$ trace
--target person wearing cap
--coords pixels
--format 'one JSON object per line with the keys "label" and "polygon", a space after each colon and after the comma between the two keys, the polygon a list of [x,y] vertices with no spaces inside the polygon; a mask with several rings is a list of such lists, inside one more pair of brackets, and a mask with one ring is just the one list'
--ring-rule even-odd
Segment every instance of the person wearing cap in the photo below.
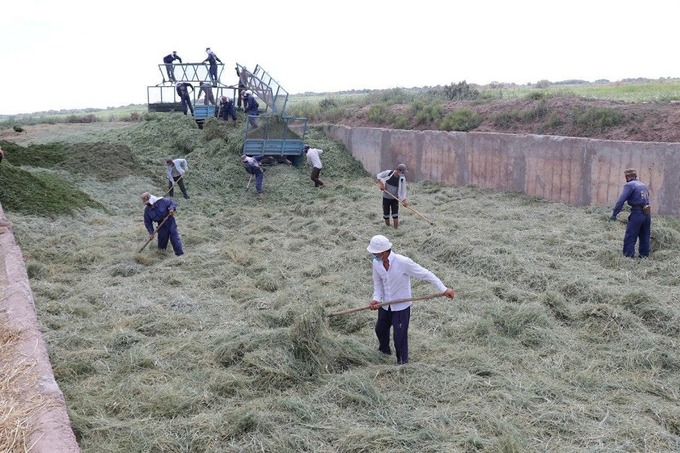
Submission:
{"label": "person wearing cap", "polygon": [[188,168],[187,160],[179,158],[178,159],[166,158],[166,173],[168,181],[168,185],[169,189],[168,193],[170,197],[174,197],[174,186],[178,185],[185,199],[190,199],[184,184],[184,175]]}
{"label": "person wearing cap", "polygon": [[182,110],[185,116],[187,113],[187,109],[191,111],[191,115],[194,116],[194,111],[190,96],[189,95],[188,90],[190,87],[193,93],[194,89],[193,84],[186,82],[179,82],[175,84],[176,91],[180,98]]}
{"label": "person wearing cap", "polygon": [[639,239],[639,258],[648,257],[650,253],[651,231],[651,217],[649,201],[649,190],[646,184],[640,182],[637,178],[637,173],[635,169],[629,168],[624,171],[624,175],[626,182],[623,188],[622,192],[615,205],[609,221],[615,221],[625,202],[630,205],[631,209],[627,224],[623,242],[623,254],[627,257],[634,257],[636,245]]}
{"label": "person wearing cap", "polygon": [[323,150],[314,148],[310,148],[309,144],[305,144],[303,148],[306,156],[307,163],[313,167],[310,178],[315,184],[315,187],[322,188],[324,187],[324,183],[319,179],[319,177],[322,167],[322,163],[320,158],[320,154],[322,154]]}
{"label": "person wearing cap", "polygon": [[237,113],[232,99],[226,96],[222,96],[220,99],[220,117],[227,122],[230,117],[233,121],[234,126],[237,122]]}
{"label": "person wearing cap", "polygon": [[261,167],[260,162],[263,159],[264,155],[260,155],[253,157],[248,156],[244,154],[241,157],[241,161],[244,166],[245,170],[251,175],[255,175],[256,185],[256,189],[258,198],[262,198],[263,194],[263,185],[264,169]]}
{"label": "person wearing cap", "polygon": [[[146,206],[144,212],[144,223],[149,235],[149,240],[153,239],[154,234],[158,234],[158,250],[165,250],[169,241],[176,256],[180,256],[184,253],[180,235],[177,226],[174,215],[176,210],[176,206],[173,200],[160,197],[155,197],[148,192],[144,192],[141,197],[142,201]],[[154,221],[158,225],[155,233],[153,227]]]}
{"label": "person wearing cap", "polygon": [[179,60],[180,65],[182,63],[182,59],[177,55],[176,51],[174,51],[170,54],[166,55],[163,59],[168,77],[168,82],[177,82],[174,73],[174,63],[173,65],[174,60]]}
{"label": "person wearing cap", "polygon": [[206,48],[207,58],[202,63],[209,62],[209,74],[212,81],[213,86],[217,86],[218,81],[217,68],[217,62],[223,64],[222,62],[212,50],[208,47]]}
{"label": "person wearing cap", "polygon": [[246,90],[244,93],[244,113],[248,116],[248,120],[250,125],[252,129],[256,129],[258,127],[257,123],[256,118],[259,114],[259,105],[255,99],[255,98],[250,90]]}
{"label": "person wearing cap", "polygon": [[404,364],[409,361],[408,340],[408,334],[411,302],[402,302],[379,307],[380,303],[394,300],[411,298],[411,277],[430,282],[439,291],[451,299],[455,295],[453,289],[446,287],[439,278],[430,271],[416,263],[408,257],[392,252],[392,243],[384,235],[376,235],[371,238],[367,249],[373,256],[372,272],[374,290],[370,304],[371,310],[378,310],[378,318],[375,325],[375,331],[379,344],[378,350],[385,354],[391,354],[390,341],[390,329],[393,329],[393,340],[397,363]]}
{"label": "person wearing cap", "polygon": [[400,163],[395,169],[382,171],[376,175],[380,189],[383,193],[383,217],[386,225],[390,227],[390,218],[392,218],[394,228],[398,228],[399,224],[399,207],[400,201],[404,206],[408,206],[406,182],[405,174],[408,172],[405,163]]}

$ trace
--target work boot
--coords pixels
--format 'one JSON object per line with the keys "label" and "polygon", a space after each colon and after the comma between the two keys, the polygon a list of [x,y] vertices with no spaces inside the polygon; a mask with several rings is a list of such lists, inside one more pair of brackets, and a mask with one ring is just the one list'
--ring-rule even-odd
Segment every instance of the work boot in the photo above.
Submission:
{"label": "work boot", "polygon": [[386,226],[390,226],[390,220],[388,219],[384,219],[385,223]]}
{"label": "work boot", "polygon": [[190,198],[188,194],[184,194],[184,198],[187,199],[189,199]]}
{"label": "work boot", "polygon": [[399,220],[395,218],[394,220],[393,218],[394,229],[398,228],[399,224]]}

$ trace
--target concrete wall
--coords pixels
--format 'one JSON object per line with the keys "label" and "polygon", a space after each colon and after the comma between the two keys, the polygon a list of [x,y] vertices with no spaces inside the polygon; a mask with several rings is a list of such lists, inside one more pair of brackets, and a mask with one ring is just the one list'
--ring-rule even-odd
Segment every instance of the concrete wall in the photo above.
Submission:
{"label": "concrete wall", "polygon": [[42,403],[28,422],[28,428],[31,432],[29,442],[31,453],[76,453],[80,451],[70,423],[63,395],[55,380],[46,345],[42,335],[36,313],[35,306],[22,253],[11,231],[11,223],[7,221],[0,205],[0,295],[0,310],[6,312],[10,327],[21,332],[21,337],[18,347],[21,353],[16,359],[16,366],[31,373],[36,382],[35,386],[24,383],[22,389],[27,396],[26,401],[32,403],[39,399]]}
{"label": "concrete wall", "polygon": [[446,185],[468,185],[496,190],[512,190],[572,205],[614,205],[625,182],[623,171],[630,166],[637,169],[639,179],[650,187],[652,213],[680,217],[680,143],[615,141],[551,136],[490,133],[395,130],[375,128],[355,128],[329,125],[324,127],[326,135],[345,144],[346,148],[372,174],[395,167],[400,162],[407,163],[409,180],[416,182],[426,180],[436,181]]}

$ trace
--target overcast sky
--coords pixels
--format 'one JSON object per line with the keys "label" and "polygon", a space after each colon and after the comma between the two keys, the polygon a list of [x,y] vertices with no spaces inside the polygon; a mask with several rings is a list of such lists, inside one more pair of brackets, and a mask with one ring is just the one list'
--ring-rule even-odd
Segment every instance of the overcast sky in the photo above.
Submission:
{"label": "overcast sky", "polygon": [[309,1],[205,2],[138,0],[95,1],[89,0],[3,0],[0,10],[0,115],[89,107],[103,108],[147,103],[147,87],[162,82],[158,68],[163,56],[175,49],[185,63],[202,61],[209,46],[225,64],[222,81],[231,84],[237,82],[233,68],[236,61],[252,70],[258,63],[289,93],[445,85],[465,80],[469,83],[512,82],[520,84],[571,79],[581,80],[680,77],[677,34],[680,0],[574,0],[559,2],[540,0],[480,0],[461,2],[448,0],[346,0],[334,2]]}

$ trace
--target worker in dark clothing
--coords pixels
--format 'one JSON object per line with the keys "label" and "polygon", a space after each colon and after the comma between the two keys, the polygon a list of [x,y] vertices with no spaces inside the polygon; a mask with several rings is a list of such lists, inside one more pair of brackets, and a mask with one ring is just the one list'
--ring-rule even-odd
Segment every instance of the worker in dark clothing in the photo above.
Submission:
{"label": "worker in dark clothing", "polygon": [[[142,201],[146,206],[144,213],[144,223],[149,235],[149,240],[153,239],[154,234],[158,234],[158,250],[165,250],[169,241],[171,243],[175,255],[179,256],[183,255],[183,247],[174,216],[176,209],[176,203],[171,199],[161,198],[150,195],[147,191],[141,195]],[[158,224],[157,231],[154,233],[153,222]]]}
{"label": "worker in dark clothing", "polygon": [[226,121],[230,118],[233,120],[233,124],[236,124],[237,120],[237,115],[233,100],[223,95],[220,100],[220,117]]}
{"label": "worker in dark clothing", "polygon": [[176,51],[174,51],[170,54],[165,56],[163,59],[168,77],[168,82],[177,82],[174,73],[174,63],[173,65],[174,60],[179,60],[180,65],[182,63],[182,59],[177,55]]}
{"label": "worker in dark clothing", "polygon": [[258,128],[256,118],[259,114],[259,105],[250,90],[246,90],[244,94],[244,112],[248,116],[248,120],[250,125],[252,129]]}
{"label": "worker in dark clothing", "polygon": [[218,81],[217,70],[217,62],[223,63],[209,47],[205,49],[208,55],[208,57],[202,63],[209,62],[209,74],[213,84],[213,86],[217,86]]}
{"label": "worker in dark clothing", "polygon": [[636,244],[639,238],[639,258],[648,257],[650,253],[651,231],[651,211],[649,203],[649,192],[648,187],[637,179],[637,174],[635,169],[627,169],[624,173],[626,183],[618,200],[615,205],[609,221],[615,221],[625,202],[631,206],[631,211],[629,215],[623,242],[623,254],[627,257],[635,257],[635,252]]}
{"label": "worker in dark clothing", "polygon": [[242,108],[242,104],[244,92],[247,90],[248,82],[247,72],[246,68],[242,68],[244,69],[240,71],[238,65],[234,68],[239,79],[238,84],[238,93],[237,106],[240,111]]}
{"label": "worker in dark clothing", "polygon": [[376,175],[379,187],[383,194],[382,206],[385,225],[390,226],[390,216],[392,219],[394,228],[398,228],[399,224],[399,207],[400,203],[406,207],[408,206],[406,180],[405,174],[408,172],[405,164],[401,163],[393,170],[385,170]]}
{"label": "worker in dark clothing", "polygon": [[187,82],[177,82],[176,85],[176,91],[179,96],[181,101],[182,109],[184,115],[187,115],[187,109],[191,110],[191,115],[194,116],[194,111],[188,91],[190,87],[193,93],[194,89],[193,85]]}
{"label": "worker in dark clothing", "polygon": [[245,154],[241,156],[241,160],[243,164],[246,171],[251,175],[255,175],[256,185],[256,189],[258,198],[262,198],[263,194],[263,184],[264,170],[260,164],[261,160],[263,159],[264,155],[259,155],[254,157],[250,157]]}
{"label": "worker in dark clothing", "polygon": [[216,104],[215,99],[213,92],[212,86],[209,82],[205,81],[200,83],[199,90],[199,94],[197,99],[201,98],[202,94],[205,94],[204,105],[210,104],[214,105]]}

